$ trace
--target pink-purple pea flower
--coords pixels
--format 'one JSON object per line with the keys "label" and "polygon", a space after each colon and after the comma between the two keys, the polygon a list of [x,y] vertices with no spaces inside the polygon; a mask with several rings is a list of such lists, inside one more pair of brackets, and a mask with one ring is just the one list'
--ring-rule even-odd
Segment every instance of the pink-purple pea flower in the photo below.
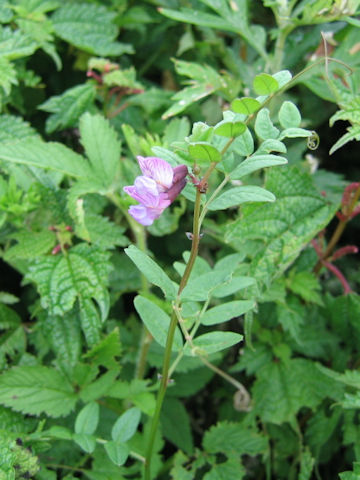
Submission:
{"label": "pink-purple pea flower", "polygon": [[159,218],[162,213],[175,199],[180,193],[185,186],[188,170],[185,165],[181,165],[173,167],[163,159],[155,157],[146,157],[138,156],[137,158],[143,175],[139,176],[135,179],[134,185],[124,187],[124,191],[140,203],[138,205],[130,206],[129,213],[136,221],[145,226],[151,225],[155,219]]}

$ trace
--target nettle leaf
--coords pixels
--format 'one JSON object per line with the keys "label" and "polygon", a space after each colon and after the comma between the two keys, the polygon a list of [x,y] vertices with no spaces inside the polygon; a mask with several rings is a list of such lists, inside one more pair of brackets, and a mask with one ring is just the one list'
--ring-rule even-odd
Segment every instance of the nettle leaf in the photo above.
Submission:
{"label": "nettle leaf", "polygon": [[8,59],[4,57],[0,57],[0,87],[2,87],[6,95],[10,94],[12,84],[13,85],[17,85],[18,83],[17,79],[16,70],[12,64]]}
{"label": "nettle leaf", "polygon": [[238,113],[246,115],[250,115],[258,111],[261,106],[261,103],[257,100],[253,98],[249,97],[244,97],[239,99],[235,99],[231,104],[231,109],[236,113]]}
{"label": "nettle leaf", "polygon": [[117,179],[120,161],[121,144],[115,131],[107,119],[99,115],[93,115],[86,113],[81,117],[79,125],[82,145],[84,146],[85,152],[90,161],[94,174],[103,181],[105,187],[110,187]]}
{"label": "nettle leaf", "polygon": [[242,315],[255,307],[255,302],[251,300],[242,300],[238,301],[234,301],[219,305],[212,308],[206,311],[202,318],[201,323],[204,325],[213,325],[225,322],[235,317],[238,317]]}
{"label": "nettle leaf", "polygon": [[81,238],[103,249],[112,249],[116,246],[125,246],[130,243],[129,239],[123,235],[125,228],[118,225],[110,221],[108,218],[101,215],[93,214],[85,214],[84,223],[83,225],[80,224],[76,225],[75,232]]}
{"label": "nettle leaf", "polygon": [[254,78],[253,83],[253,88],[256,94],[261,95],[269,95],[275,92],[279,89],[279,85],[276,79],[270,75],[265,73],[261,73]]}
{"label": "nettle leaf", "polygon": [[2,114],[0,117],[0,142],[3,143],[10,142],[14,140],[24,140],[31,137],[38,137],[38,133],[31,127],[29,123],[24,121],[21,117],[16,116],[7,114]]}
{"label": "nettle leaf", "polygon": [[78,121],[81,115],[93,105],[96,94],[96,86],[92,83],[86,83],[86,84],[73,87],[67,90],[60,95],[51,97],[45,102],[38,106],[39,109],[51,113],[51,114],[46,121],[46,132],[51,133],[57,130],[62,130],[66,128],[74,126]]}
{"label": "nettle leaf", "polygon": [[[162,347],[165,347],[170,323],[170,318],[161,308],[151,301],[139,295],[134,299],[134,305],[143,322],[154,338]],[[173,345],[172,349],[175,351],[181,350],[183,345],[182,336],[178,327],[176,327]]]}
{"label": "nettle leaf", "polygon": [[267,108],[263,108],[257,115],[255,123],[255,131],[258,136],[259,137],[264,140],[269,139],[274,139],[278,138],[280,133],[278,129],[274,126],[270,118],[270,113]]}
{"label": "nettle leaf", "polygon": [[289,101],[284,101],[281,107],[278,115],[279,121],[282,127],[286,129],[287,128],[299,127],[301,122],[301,115],[296,105]]}
{"label": "nettle leaf", "polygon": [[163,292],[166,298],[174,299],[176,295],[176,289],[173,283],[163,270],[147,255],[143,252],[133,245],[132,245],[124,250],[140,271],[144,274],[148,281],[159,287]]}
{"label": "nettle leaf", "polygon": [[279,165],[287,164],[287,158],[270,154],[264,155],[254,155],[246,159],[237,167],[231,172],[230,177],[232,179],[239,179],[253,172],[263,168]]}
{"label": "nettle leaf", "polygon": [[188,146],[190,156],[199,164],[204,164],[212,162],[217,162],[221,161],[221,155],[219,151],[215,147],[210,144],[206,142],[198,142],[196,143],[189,144],[189,148]]}
{"label": "nettle leaf", "polygon": [[116,56],[133,52],[131,45],[124,44],[114,41],[118,34],[118,29],[113,22],[115,18],[116,14],[108,10],[105,6],[85,3],[66,3],[55,12],[51,18],[55,32],[62,39],[89,53],[101,56]]}
{"label": "nettle leaf", "polygon": [[37,365],[35,366],[25,366],[15,367],[0,376],[0,403],[17,411],[32,415],[38,415],[44,412],[49,416],[54,417],[58,417],[67,415],[73,410],[77,400],[77,396],[67,378],[58,371],[52,368]]}
{"label": "nettle leaf", "polygon": [[205,433],[203,441],[203,447],[207,453],[220,453],[229,454],[234,452],[238,455],[248,455],[253,456],[263,454],[268,450],[268,439],[263,435],[258,433],[257,431],[239,423],[223,421],[213,426]]}
{"label": "nettle leaf", "polygon": [[53,315],[62,315],[71,310],[76,300],[85,302],[84,307],[89,306],[85,303],[93,298],[99,307],[102,321],[106,319],[109,307],[109,297],[106,287],[108,275],[111,269],[109,261],[109,254],[97,248],[83,244],[79,244],[69,250],[66,255],[62,254],[37,259],[30,267],[26,278],[36,283],[41,297],[41,305]]}
{"label": "nettle leaf", "polygon": [[[204,334],[197,337],[193,340],[193,344],[198,350],[201,355],[209,355],[228,348],[242,341],[243,339],[243,335],[237,333],[231,332],[224,332],[217,331]],[[187,346],[184,351],[184,355],[193,355],[192,348],[189,346]]]}
{"label": "nettle leaf", "polygon": [[9,27],[0,27],[0,57],[4,57],[9,60],[12,60],[26,56],[32,55],[38,47],[37,43],[28,36],[24,34],[19,30],[14,30]]}
{"label": "nettle leaf", "polygon": [[53,142],[46,143],[39,139],[33,138],[29,138],[15,143],[0,144],[0,159],[11,164],[17,164],[51,170],[75,177],[82,177],[91,176],[91,171],[88,162],[80,155],[74,152],[62,144]]}
{"label": "nettle leaf", "polygon": [[32,259],[43,254],[47,253],[55,246],[56,238],[55,234],[47,229],[40,232],[33,232],[25,231],[15,234],[13,238],[17,240],[17,244],[9,248],[4,255],[4,259],[10,262],[19,258],[24,259]]}
{"label": "nettle leaf", "polygon": [[79,434],[83,434],[90,435],[94,433],[98,425],[99,419],[99,403],[93,402],[86,405],[78,414],[75,421],[75,433]]}
{"label": "nettle leaf", "polygon": [[236,206],[248,202],[275,202],[275,196],[271,192],[260,187],[248,185],[243,186],[235,187],[230,189],[223,193],[212,202],[209,204],[208,209],[211,210],[221,210]]}
{"label": "nettle leaf", "polygon": [[114,367],[115,369],[118,365],[117,357],[121,356],[122,346],[120,340],[119,332],[119,328],[117,326],[116,328],[91,349],[86,352],[82,357],[87,360],[91,363],[96,365],[100,365],[109,368]]}
{"label": "nettle leaf", "polygon": [[276,195],[276,202],[269,204],[257,205],[248,209],[244,208],[242,218],[226,226],[223,234],[226,242],[241,252],[245,245],[249,246],[252,241],[256,247],[249,274],[264,281],[268,281],[274,276],[279,276],[295,259],[312,238],[327,225],[337,210],[337,205],[331,204],[317,191],[308,175],[295,166],[284,169],[272,169],[267,172],[267,178],[265,186]]}
{"label": "nettle leaf", "polygon": [[314,362],[310,360],[297,358],[289,360],[285,363],[281,361],[268,363],[257,372],[257,377],[253,389],[253,395],[256,414],[260,416],[263,421],[278,424],[294,421],[295,416],[301,408],[306,407],[314,409],[326,398],[340,400],[342,393],[342,388],[337,385],[336,381],[326,377],[316,366]]}
{"label": "nettle leaf", "polygon": [[214,133],[217,135],[223,136],[229,138],[235,138],[244,133],[246,129],[246,125],[242,122],[238,121],[236,122],[226,121],[224,120],[216,125],[214,128]]}
{"label": "nettle leaf", "polygon": [[113,426],[111,434],[112,439],[116,442],[125,442],[129,440],[136,433],[139,423],[140,423],[141,413],[140,409],[136,407],[132,407],[123,413],[117,420]]}

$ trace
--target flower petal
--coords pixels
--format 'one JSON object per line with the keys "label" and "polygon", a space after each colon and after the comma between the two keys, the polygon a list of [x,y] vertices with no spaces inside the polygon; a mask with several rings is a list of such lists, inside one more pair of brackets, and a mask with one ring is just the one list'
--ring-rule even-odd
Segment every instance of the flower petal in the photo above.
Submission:
{"label": "flower petal", "polygon": [[169,163],[162,159],[157,157],[146,157],[138,156],[137,158],[141,169],[144,176],[148,177],[152,179],[156,182],[159,192],[163,192],[171,186],[173,179],[173,169]]}
{"label": "flower petal", "polygon": [[140,176],[135,179],[134,186],[125,186],[123,190],[133,198],[138,201],[142,204],[146,206],[153,207],[158,207],[160,198],[158,190],[155,181],[147,177],[143,176]]}
{"label": "flower petal", "polygon": [[163,209],[154,209],[148,208],[143,205],[138,205],[134,206],[130,206],[128,211],[131,216],[139,223],[145,226],[151,225],[155,219],[159,217],[163,211]]}

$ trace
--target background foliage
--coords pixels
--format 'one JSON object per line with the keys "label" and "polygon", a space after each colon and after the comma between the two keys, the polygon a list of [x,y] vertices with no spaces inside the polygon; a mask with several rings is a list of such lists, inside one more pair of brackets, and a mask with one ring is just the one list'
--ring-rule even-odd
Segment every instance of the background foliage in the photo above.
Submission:
{"label": "background foliage", "polygon": [[360,479],[360,378],[359,367],[360,311],[357,247],[352,244],[359,234],[357,143],[360,139],[359,0],[139,0],[135,2],[124,0],[4,0],[0,2],[0,237],[1,247],[0,338],[0,479],[34,478],[40,480],[86,478],[92,480],[141,478],[173,301],[189,255],[190,242],[184,233],[191,229],[195,188],[190,180],[180,198],[146,231],[126,213],[132,200],[121,190],[139,174],[135,155],[162,157],[173,165],[183,163],[203,174],[211,162],[217,162],[203,201],[203,237],[190,281],[181,294],[182,307],[172,353],[171,381],[161,414],[161,425],[154,442],[152,477],[158,479]]}

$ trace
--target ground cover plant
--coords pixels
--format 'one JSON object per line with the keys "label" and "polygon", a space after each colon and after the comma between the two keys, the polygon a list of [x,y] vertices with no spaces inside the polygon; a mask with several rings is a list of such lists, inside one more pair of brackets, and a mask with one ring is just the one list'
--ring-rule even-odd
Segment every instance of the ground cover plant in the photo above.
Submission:
{"label": "ground cover plant", "polygon": [[0,3],[0,237],[1,247],[0,326],[0,479],[72,480],[156,479],[194,480],[247,479],[351,480],[360,478],[360,374],[359,367],[360,319],[358,246],[360,181],[357,155],[360,136],[360,0],[157,0],[141,1],[113,0],[5,0]]}

